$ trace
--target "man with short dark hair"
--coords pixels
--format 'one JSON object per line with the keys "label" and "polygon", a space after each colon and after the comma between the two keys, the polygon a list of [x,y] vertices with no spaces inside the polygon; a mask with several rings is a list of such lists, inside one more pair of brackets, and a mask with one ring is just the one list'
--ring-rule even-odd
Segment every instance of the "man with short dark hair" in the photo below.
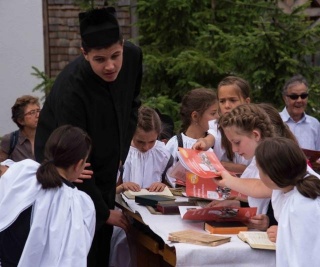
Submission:
{"label": "man with short dark hair", "polygon": [[290,78],[285,84],[282,91],[283,99],[285,103],[285,107],[280,114],[283,120],[289,127],[297,139],[301,148],[312,150],[320,150],[320,125],[319,121],[315,118],[306,114],[305,110],[307,106],[308,96],[308,84],[305,78],[301,75],[297,75]]}
{"label": "man with short dark hair", "polygon": [[84,129],[90,136],[92,140],[92,151],[88,160],[91,164],[93,175],[92,179],[88,179],[76,187],[88,193],[94,202],[97,216],[96,231],[92,246],[88,258],[88,267],[95,266],[99,267],[108,266],[110,243],[113,227],[115,225],[127,230],[128,224],[126,217],[118,210],[114,210],[116,182],[119,165],[125,160],[137,122],[137,112],[140,105],[139,97],[142,75],[142,54],[141,49],[129,42],[123,40],[120,32],[120,28],[113,8],[106,8],[102,9],[96,9],[79,14],[80,28],[82,43],[82,55],[66,66],[57,78],[40,114],[35,143],[35,149],[36,159],[41,162],[43,158],[43,149],[46,141],[53,130],[61,125],[70,124]]}

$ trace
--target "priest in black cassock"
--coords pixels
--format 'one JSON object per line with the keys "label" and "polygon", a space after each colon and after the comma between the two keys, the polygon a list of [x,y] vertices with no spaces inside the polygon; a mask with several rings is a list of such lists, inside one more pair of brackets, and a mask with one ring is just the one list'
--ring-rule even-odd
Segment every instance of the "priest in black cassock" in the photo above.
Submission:
{"label": "priest in black cassock", "polygon": [[82,43],[82,55],[66,66],[58,76],[50,93],[47,98],[41,111],[37,128],[35,142],[35,155],[38,162],[43,161],[44,146],[51,132],[60,125],[69,124],[83,128],[90,136],[93,143],[92,151],[89,160],[93,172],[92,179],[87,179],[81,184],[75,185],[81,190],[89,194],[94,202],[97,216],[96,231],[92,246],[88,256],[88,267],[94,266],[101,267],[108,266],[110,241],[114,224],[127,230],[128,223],[125,217],[121,212],[114,209],[116,182],[119,165],[125,161],[133,134],[135,130],[137,119],[137,111],[141,103],[139,97],[142,75],[142,53],[140,48],[129,42],[122,39],[118,22],[113,8],[104,8],[84,12],[79,14],[80,28]]}

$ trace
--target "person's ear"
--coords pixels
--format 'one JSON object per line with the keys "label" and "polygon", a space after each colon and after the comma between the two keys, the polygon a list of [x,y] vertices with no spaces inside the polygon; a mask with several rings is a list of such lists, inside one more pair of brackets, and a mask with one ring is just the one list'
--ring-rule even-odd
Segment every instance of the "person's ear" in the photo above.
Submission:
{"label": "person's ear", "polygon": [[17,121],[19,124],[25,126],[25,122],[23,117],[23,120],[22,118],[18,118]]}
{"label": "person's ear", "polygon": [[87,61],[89,61],[88,58],[88,54],[83,48],[82,46],[81,48],[80,48],[83,55]]}
{"label": "person's ear", "polygon": [[245,100],[246,105],[247,104],[250,104],[251,100],[250,97],[247,97]]}
{"label": "person's ear", "polygon": [[259,142],[261,139],[261,132],[258,130],[253,130],[253,132],[252,133],[255,140],[255,141]]}
{"label": "person's ear", "polygon": [[193,111],[191,114],[191,118],[192,122],[198,122],[199,118],[198,112],[197,111]]}
{"label": "person's ear", "polygon": [[85,163],[84,159],[82,159],[78,161],[74,166],[74,171],[77,172],[83,168],[83,166]]}

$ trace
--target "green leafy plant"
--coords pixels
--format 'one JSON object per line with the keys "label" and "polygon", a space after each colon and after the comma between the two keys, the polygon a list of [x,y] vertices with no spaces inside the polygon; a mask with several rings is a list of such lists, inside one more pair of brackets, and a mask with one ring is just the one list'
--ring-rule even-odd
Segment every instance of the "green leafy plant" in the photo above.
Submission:
{"label": "green leafy plant", "polygon": [[45,94],[44,95],[41,99],[42,100],[46,99],[45,98],[49,93],[53,85],[55,79],[53,78],[51,78],[42,71],[41,71],[37,68],[33,66],[32,65],[33,72],[30,74],[41,80],[41,82],[33,88],[32,92],[39,91]]}
{"label": "green leafy plant", "polygon": [[144,53],[144,73],[142,93],[145,97],[151,97],[157,95],[164,95],[179,103],[185,92],[197,87],[204,87],[215,88],[220,80],[227,75],[235,75],[240,76],[248,80],[252,87],[252,102],[268,102],[273,104],[280,110],[283,105],[281,90],[283,85],[288,78],[298,73],[304,75],[310,84],[309,113],[317,116],[319,108],[320,85],[319,76],[320,68],[313,63],[314,59],[319,56],[320,46],[320,25],[315,25],[305,14],[305,10],[311,3],[296,7],[290,14],[284,13],[278,6],[276,1],[254,0],[221,0],[217,1],[207,0],[138,0],[138,20],[140,43]]}

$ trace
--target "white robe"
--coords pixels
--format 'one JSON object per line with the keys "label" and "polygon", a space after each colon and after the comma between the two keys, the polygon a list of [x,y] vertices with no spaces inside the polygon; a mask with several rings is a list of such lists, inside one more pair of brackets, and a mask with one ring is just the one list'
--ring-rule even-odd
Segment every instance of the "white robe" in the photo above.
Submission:
{"label": "white robe", "polygon": [[129,152],[124,165],[123,182],[133,182],[138,184],[142,188],[148,188],[153,182],[162,182],[162,175],[165,170],[170,159],[170,152],[166,148],[163,142],[159,141],[156,141],[155,145],[149,150],[145,152],[141,152],[136,148],[132,146],[130,147]]}
{"label": "white robe", "polygon": [[[59,188],[43,190],[35,177],[39,164],[33,160],[27,159],[22,161],[12,164],[6,172],[0,177],[0,231],[6,229],[19,215],[23,211],[32,205],[32,210],[30,231],[22,254],[18,266],[21,267],[39,267],[46,266],[50,267],[71,266],[81,266],[85,267],[87,264],[87,255],[89,251],[94,234],[95,222],[95,210],[94,205],[90,197],[76,188],[72,188],[64,184]],[[2,165],[10,165],[5,162]]]}
{"label": "white robe", "polygon": [[[286,267],[300,267],[319,266],[320,260],[320,233],[318,230],[320,219],[320,197],[314,200],[301,195],[295,187],[292,191],[285,193],[281,190],[273,190],[272,195],[272,201],[275,217],[278,222],[278,228],[276,246],[277,246],[276,257],[277,266]],[[320,179],[320,175],[316,173],[308,166],[307,171]]]}

